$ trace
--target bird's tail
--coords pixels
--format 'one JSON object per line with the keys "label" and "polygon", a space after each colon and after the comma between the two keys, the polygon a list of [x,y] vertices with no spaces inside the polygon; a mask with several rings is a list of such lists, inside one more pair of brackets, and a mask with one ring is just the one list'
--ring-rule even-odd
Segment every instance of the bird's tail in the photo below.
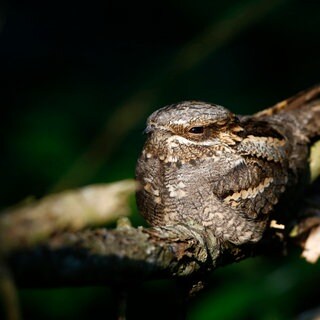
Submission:
{"label": "bird's tail", "polygon": [[298,122],[304,134],[311,140],[316,140],[320,139],[320,85],[316,85],[306,90],[302,91],[291,97],[278,103],[272,107],[264,110],[254,115],[257,117],[261,117],[270,116],[278,114],[289,113],[294,113],[294,116],[297,117]]}

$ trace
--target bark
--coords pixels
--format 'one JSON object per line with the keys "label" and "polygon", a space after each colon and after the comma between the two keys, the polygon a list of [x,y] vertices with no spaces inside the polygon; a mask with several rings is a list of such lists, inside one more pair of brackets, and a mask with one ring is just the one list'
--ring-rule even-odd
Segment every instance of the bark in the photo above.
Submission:
{"label": "bark", "polygon": [[37,201],[31,201],[5,210],[0,216],[0,252],[8,252],[20,247],[35,245],[44,241],[54,234],[62,231],[69,230],[75,231],[91,226],[100,226],[111,222],[122,216],[127,216],[130,212],[128,201],[128,197],[134,193],[135,189],[135,182],[132,180],[125,180],[108,184],[92,185],[73,190],[68,190],[55,194],[49,195]]}
{"label": "bark", "polygon": [[[123,226],[113,230],[101,229],[62,233],[52,238],[46,244],[32,248],[15,251],[9,255],[7,260],[14,275],[16,283],[22,287],[45,287],[99,285],[108,285],[125,286],[149,279],[184,277],[200,278],[208,271],[221,265],[240,260],[271,248],[264,242],[258,245],[238,247],[232,246],[222,247],[212,235],[203,235],[183,224],[169,227],[143,228],[134,228],[130,226]],[[273,246],[274,250],[280,250],[281,246]]]}

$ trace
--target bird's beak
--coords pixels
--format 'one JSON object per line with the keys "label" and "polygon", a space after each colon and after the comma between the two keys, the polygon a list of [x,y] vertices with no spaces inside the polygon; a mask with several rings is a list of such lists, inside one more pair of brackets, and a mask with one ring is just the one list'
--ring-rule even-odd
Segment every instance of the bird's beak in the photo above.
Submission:
{"label": "bird's beak", "polygon": [[143,134],[149,134],[153,132],[154,130],[154,126],[152,125],[148,125],[143,132]]}

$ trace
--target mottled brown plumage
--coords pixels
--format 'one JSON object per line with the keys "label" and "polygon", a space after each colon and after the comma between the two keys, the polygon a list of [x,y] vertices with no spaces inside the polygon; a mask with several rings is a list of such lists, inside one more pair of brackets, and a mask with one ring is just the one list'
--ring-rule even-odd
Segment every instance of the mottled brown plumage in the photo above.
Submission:
{"label": "mottled brown plumage", "polygon": [[257,241],[261,238],[275,206],[291,190],[307,181],[309,172],[308,158],[311,144],[320,137],[320,87],[317,86],[252,116],[237,116],[223,107],[213,104],[195,101],[186,101],[159,109],[148,118],[146,131],[148,137],[137,165],[136,176],[141,188],[137,191],[137,202],[140,212],[151,225],[156,226],[184,224],[197,229],[207,229],[223,242],[228,241],[235,244],[240,244]]}

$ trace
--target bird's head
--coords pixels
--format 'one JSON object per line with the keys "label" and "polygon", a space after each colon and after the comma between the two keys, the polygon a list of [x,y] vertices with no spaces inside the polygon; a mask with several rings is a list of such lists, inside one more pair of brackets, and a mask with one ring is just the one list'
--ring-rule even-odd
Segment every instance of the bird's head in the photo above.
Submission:
{"label": "bird's head", "polygon": [[158,142],[162,143],[166,140],[177,142],[191,146],[210,146],[222,144],[229,145],[233,145],[241,140],[241,133],[243,129],[239,124],[238,118],[231,112],[222,106],[196,101],[187,101],[167,106],[160,109],[151,114],[147,121],[147,125],[145,132]]}

